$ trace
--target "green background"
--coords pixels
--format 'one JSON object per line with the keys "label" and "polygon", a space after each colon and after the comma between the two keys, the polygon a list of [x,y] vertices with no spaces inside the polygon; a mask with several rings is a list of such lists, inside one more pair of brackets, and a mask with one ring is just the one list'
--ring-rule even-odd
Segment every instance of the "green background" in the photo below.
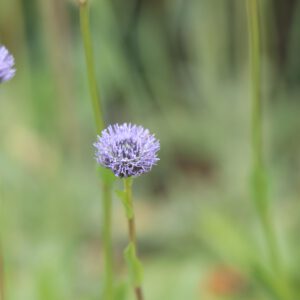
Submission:
{"label": "green background", "polygon": [[[266,251],[251,198],[250,185],[251,154],[250,135],[251,110],[246,3],[240,0],[92,0],[91,5],[91,24],[97,75],[107,123],[130,122],[149,128],[161,142],[160,162],[150,173],[135,180],[134,193],[139,247],[145,270],[145,299],[164,300],[275,299],[264,286],[263,279],[253,266],[255,261],[267,265]],[[10,0],[0,2],[0,42],[8,47],[16,58],[16,78],[0,87],[0,152],[1,240],[5,265],[5,291],[7,300],[100,300],[102,286],[101,193],[95,165],[93,143],[96,138],[88,90],[79,25],[78,9],[75,1]],[[286,268],[293,275],[295,288],[299,283],[300,175],[300,117],[300,5],[299,1],[261,1],[264,122],[264,147],[275,223]],[[122,253],[127,243],[127,226],[121,202],[114,198],[113,234],[115,265],[118,279],[119,299],[133,299],[127,280]]]}

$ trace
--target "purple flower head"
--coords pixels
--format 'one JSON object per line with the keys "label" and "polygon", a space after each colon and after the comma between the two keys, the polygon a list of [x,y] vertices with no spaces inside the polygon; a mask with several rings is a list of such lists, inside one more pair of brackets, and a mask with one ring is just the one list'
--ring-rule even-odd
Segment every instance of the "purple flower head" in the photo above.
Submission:
{"label": "purple flower head", "polygon": [[5,47],[0,45],[0,83],[10,80],[15,74],[14,63],[14,59],[13,57]]}
{"label": "purple flower head", "polygon": [[99,164],[107,168],[111,169],[116,176],[123,178],[123,177],[138,176],[151,170],[152,166],[156,164],[159,159],[156,154],[160,148],[160,143],[149,131],[141,126],[133,125],[125,123],[121,125],[115,124],[102,131],[101,136],[97,136],[97,141],[94,145],[96,149],[96,159]]}

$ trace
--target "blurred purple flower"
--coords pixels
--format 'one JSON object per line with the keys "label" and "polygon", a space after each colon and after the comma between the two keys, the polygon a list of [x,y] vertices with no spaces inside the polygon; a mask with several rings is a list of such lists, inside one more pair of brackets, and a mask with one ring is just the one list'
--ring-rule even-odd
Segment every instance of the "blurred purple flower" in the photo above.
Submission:
{"label": "blurred purple flower", "polygon": [[0,45],[0,83],[10,80],[15,74],[16,70],[14,68],[14,58],[5,47]]}
{"label": "blurred purple flower", "polygon": [[102,131],[101,136],[97,136],[97,141],[94,145],[96,149],[96,159],[99,164],[107,168],[111,169],[116,176],[121,178],[133,176],[135,177],[150,171],[153,165],[155,165],[159,159],[156,154],[160,148],[160,143],[149,131],[141,126],[133,125],[125,123],[121,125],[115,124]]}

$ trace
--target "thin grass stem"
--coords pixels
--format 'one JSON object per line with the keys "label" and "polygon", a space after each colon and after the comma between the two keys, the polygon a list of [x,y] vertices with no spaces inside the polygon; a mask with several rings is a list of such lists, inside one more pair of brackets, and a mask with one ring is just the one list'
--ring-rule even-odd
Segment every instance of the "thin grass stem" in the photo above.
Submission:
{"label": "thin grass stem", "polygon": [[83,42],[85,55],[86,65],[88,80],[90,95],[91,97],[93,110],[97,131],[99,134],[104,128],[104,124],[103,115],[100,103],[100,95],[98,89],[96,77],[93,51],[92,44],[90,28],[89,9],[89,0],[79,0],[80,14],[80,21],[81,31]]}
{"label": "thin grass stem", "polygon": [[261,67],[260,23],[259,2],[256,0],[247,0],[248,27],[249,33],[249,46],[250,54],[252,98],[252,115],[251,119],[252,133],[252,170],[253,196],[257,212],[265,239],[272,272],[275,276],[274,280],[279,284],[273,285],[278,287],[276,291],[280,298],[286,300],[291,299],[291,291],[285,276],[281,259],[277,240],[272,219],[268,193],[268,188],[266,172],[266,168],[263,157],[263,125],[262,102]]}
{"label": "thin grass stem", "polygon": [[[79,0],[80,16],[80,23],[85,55],[87,73],[89,88],[97,132],[100,134],[104,127],[103,113],[101,107],[94,65],[94,60],[91,35],[89,13],[89,4],[88,0]],[[103,218],[102,229],[104,260],[105,278],[103,294],[103,299],[108,300],[113,300],[114,288],[113,259],[112,248],[111,220],[112,210],[111,206],[112,194],[112,189],[111,184],[106,180],[105,171],[102,171],[102,200]]]}

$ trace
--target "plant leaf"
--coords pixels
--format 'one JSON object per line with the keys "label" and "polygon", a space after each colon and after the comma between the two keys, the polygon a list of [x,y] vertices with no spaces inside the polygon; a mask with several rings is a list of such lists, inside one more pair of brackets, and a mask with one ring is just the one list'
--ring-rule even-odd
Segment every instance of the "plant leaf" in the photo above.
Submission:
{"label": "plant leaf", "polygon": [[134,286],[140,286],[142,282],[143,278],[143,270],[142,265],[137,256],[136,255],[136,250],[134,245],[131,241],[127,247],[124,252],[124,257],[128,266],[130,280]]}

